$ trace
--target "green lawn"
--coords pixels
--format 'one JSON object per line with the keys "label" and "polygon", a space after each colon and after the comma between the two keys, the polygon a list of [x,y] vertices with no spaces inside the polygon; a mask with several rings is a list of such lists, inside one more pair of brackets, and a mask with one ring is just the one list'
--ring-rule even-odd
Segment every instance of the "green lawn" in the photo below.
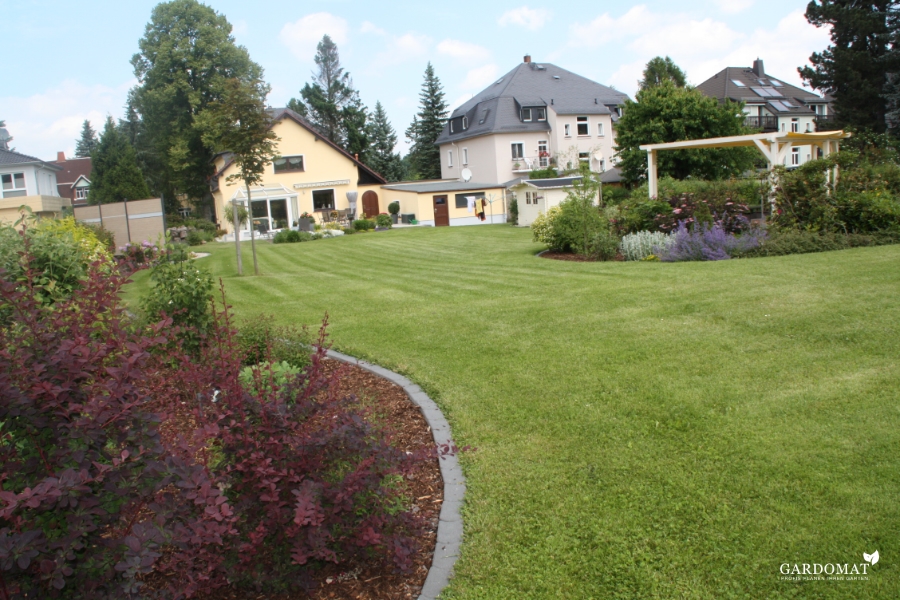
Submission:
{"label": "green lawn", "polygon": [[[328,310],[334,348],[402,372],[427,389],[449,418],[458,444],[478,447],[462,459],[468,480],[463,551],[447,599],[642,598],[900,598],[900,245],[810,255],[703,263],[567,263],[535,258],[529,231],[502,226],[407,229],[290,245],[258,244],[261,277],[236,277],[233,245],[207,245],[213,256],[199,261],[224,280],[230,303],[241,318],[269,312],[284,322],[316,324]],[[863,563],[862,554],[877,550],[882,558],[865,581],[788,582],[779,580],[781,563]],[[126,297],[132,301],[149,279],[141,272]],[[245,272],[253,272],[248,243],[244,251]]]}

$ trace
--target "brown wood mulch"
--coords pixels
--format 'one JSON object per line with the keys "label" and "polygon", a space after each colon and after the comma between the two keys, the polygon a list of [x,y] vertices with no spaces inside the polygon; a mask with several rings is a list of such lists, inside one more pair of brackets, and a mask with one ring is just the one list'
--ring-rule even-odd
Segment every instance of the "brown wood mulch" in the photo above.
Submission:
{"label": "brown wood mulch", "polygon": [[[299,598],[314,600],[344,599],[351,600],[404,600],[418,597],[431,564],[436,540],[436,532],[443,495],[443,483],[437,458],[422,463],[408,479],[408,493],[412,499],[413,511],[425,518],[426,526],[413,570],[407,576],[396,572],[392,565],[373,560],[359,560],[340,565],[326,564],[313,576],[319,587],[308,596],[294,593],[266,594],[223,588],[209,594],[199,596],[197,600],[295,600]],[[374,418],[379,422],[388,423],[395,432],[392,443],[405,452],[435,446],[431,431],[420,410],[400,387],[355,365],[348,365],[329,359],[324,366],[329,373],[339,368],[344,371],[340,381],[340,392],[357,396],[361,402],[372,409]]]}
{"label": "brown wood mulch", "polygon": [[[567,252],[551,251],[546,251],[538,255],[542,258],[546,258],[556,260],[578,262],[599,262],[598,260],[587,256]],[[617,254],[616,261],[624,260],[623,256]]]}

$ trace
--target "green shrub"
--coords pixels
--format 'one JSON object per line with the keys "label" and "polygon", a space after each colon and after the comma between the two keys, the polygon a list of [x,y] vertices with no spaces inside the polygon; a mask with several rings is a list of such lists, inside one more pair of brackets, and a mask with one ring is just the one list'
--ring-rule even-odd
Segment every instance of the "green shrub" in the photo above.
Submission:
{"label": "green shrub", "polygon": [[284,362],[297,367],[303,367],[309,364],[313,339],[306,326],[277,325],[274,315],[259,315],[238,323],[236,339],[242,365],[249,366],[269,361]]}
{"label": "green shrub", "polygon": [[187,235],[186,241],[189,246],[196,246],[200,245],[205,241],[201,231],[194,229],[189,229]]}
{"label": "green shrub", "polygon": [[603,201],[605,205],[618,205],[628,200],[631,196],[631,191],[624,187],[605,185],[603,188]]}
{"label": "green shrub", "polygon": [[116,247],[114,233],[99,224],[92,224],[82,223],[81,225],[91,230],[97,238],[109,252],[114,252]]}
{"label": "green shrub", "polygon": [[346,227],[341,230],[343,231],[345,235],[350,235],[354,233],[355,233],[355,229],[354,229],[351,227]]}
{"label": "green shrub", "polygon": [[610,231],[608,225],[593,233],[584,254],[595,260],[606,261],[616,260],[619,252],[620,240],[617,234]]}
{"label": "green shrub", "polygon": [[549,166],[543,169],[534,169],[529,172],[528,179],[534,180],[541,179],[550,179],[555,178],[559,176],[556,168]]}
{"label": "green shrub", "polygon": [[182,262],[162,262],[152,269],[151,278],[154,284],[142,302],[143,309],[150,320],[154,320],[164,313],[173,320],[174,325],[187,328],[180,335],[186,351],[197,352],[202,339],[213,325],[213,317],[212,294],[213,280],[209,273],[196,267],[192,260]]}
{"label": "green shrub", "polygon": [[388,204],[388,212],[392,215],[396,215],[398,214],[400,209],[400,205],[398,201],[394,201]]}
{"label": "green shrub", "polygon": [[374,223],[367,219],[358,219],[352,222],[353,230],[360,231],[366,231],[374,227]]}
{"label": "green shrub", "polygon": [[518,214],[519,214],[517,201],[518,200],[514,197],[510,199],[509,206],[509,212],[507,222],[513,225],[518,225]]}
{"label": "green shrub", "polygon": [[756,257],[811,253],[840,250],[857,247],[875,246],[900,243],[900,233],[892,232],[881,232],[870,234],[849,234],[830,232],[818,232],[806,230],[777,230],[769,232],[768,236],[762,240],[758,247],[733,253],[732,257]]}
{"label": "green shrub", "polygon": [[323,229],[326,230],[342,230],[342,226],[339,223],[335,222],[328,222],[323,225]]}
{"label": "green shrub", "polygon": [[262,394],[270,395],[283,388],[300,374],[302,369],[285,362],[264,362],[256,365],[243,367],[239,376],[240,383],[246,391],[254,396],[258,396]]}
{"label": "green shrub", "polygon": [[[298,243],[304,240],[299,231],[284,229],[275,234],[272,242],[276,244],[287,243]],[[307,232],[301,232],[309,236],[311,235]]]}
{"label": "green shrub", "polygon": [[391,228],[392,222],[390,216],[386,214],[382,213],[382,214],[377,215],[375,222],[375,226],[382,228]]}

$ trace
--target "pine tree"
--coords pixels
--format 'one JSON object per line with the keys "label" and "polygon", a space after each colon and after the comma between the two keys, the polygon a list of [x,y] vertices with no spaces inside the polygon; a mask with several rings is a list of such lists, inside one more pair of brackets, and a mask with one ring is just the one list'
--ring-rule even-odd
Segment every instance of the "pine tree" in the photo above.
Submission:
{"label": "pine tree", "polygon": [[81,135],[76,144],[75,155],[79,158],[84,158],[89,157],[98,143],[97,136],[90,123],[89,120],[84,120]]}
{"label": "pine tree", "polygon": [[637,82],[641,90],[650,87],[661,84],[664,81],[671,81],[677,87],[685,87],[687,83],[687,78],[685,72],[679,67],[674,62],[669,56],[663,57],[655,57],[648,62],[643,72],[643,78]]}
{"label": "pine tree", "polygon": [[806,66],[799,69],[800,76],[814,88],[834,96],[833,108],[839,125],[882,132],[886,129],[886,104],[884,94],[891,91],[891,86],[885,87],[887,76],[892,70],[890,49],[891,43],[890,17],[896,10],[896,2],[888,0],[876,0],[872,2],[857,2],[853,0],[821,0],[808,3],[806,14],[807,21],[818,27],[830,27],[832,44],[821,53],[813,53],[810,59],[812,67]]}
{"label": "pine tree", "polygon": [[150,193],[136,160],[134,150],[127,140],[118,130],[112,118],[109,117],[99,141],[91,156],[92,160],[91,185],[88,197],[89,204],[101,204],[149,198]]}
{"label": "pine tree", "polygon": [[[337,46],[326,33],[317,46],[317,52],[314,60],[318,68],[313,74],[313,81],[304,85],[300,92],[303,101],[293,98],[289,101],[288,107],[305,117],[328,139],[350,152],[359,152],[360,144],[360,137],[365,135],[365,110],[362,106],[349,74],[341,66]],[[349,148],[351,137],[354,150]]]}
{"label": "pine tree", "polygon": [[341,112],[341,119],[345,143],[344,147],[348,153],[358,156],[359,160],[366,164],[369,162],[371,141],[369,135],[368,122],[369,118],[367,108],[357,99],[345,106]]}
{"label": "pine tree", "polygon": [[390,123],[382,105],[380,101],[376,103],[372,118],[369,123],[369,137],[371,145],[366,164],[382,175],[389,181],[398,181],[402,179],[403,168],[401,158],[394,150],[397,143],[397,135]]}
{"label": "pine tree", "polygon": [[413,145],[411,151],[414,166],[418,177],[424,179],[439,179],[441,175],[440,152],[435,143],[442,131],[447,117],[447,106],[440,81],[435,74],[433,65],[429,62],[426,68],[420,96],[420,109],[406,133]]}

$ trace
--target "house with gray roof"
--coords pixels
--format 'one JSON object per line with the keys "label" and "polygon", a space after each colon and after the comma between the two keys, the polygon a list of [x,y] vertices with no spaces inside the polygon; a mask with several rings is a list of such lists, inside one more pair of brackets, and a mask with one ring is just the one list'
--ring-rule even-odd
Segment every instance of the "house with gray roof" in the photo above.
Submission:
{"label": "house with gray roof", "polygon": [[463,179],[513,185],[532,170],[555,166],[562,169],[576,167],[581,162],[587,162],[593,171],[604,172],[613,166],[615,139],[615,125],[621,113],[620,107],[627,98],[625,94],[549,63],[536,63],[526,56],[521,64],[453,111],[436,143],[440,147],[442,175],[446,179]]}
{"label": "house with gray roof", "polygon": [[[831,130],[834,118],[831,108],[832,98],[820,96],[810,91],[789,84],[767,74],[762,59],[756,59],[751,67],[727,67],[696,87],[700,92],[723,102],[727,99],[744,103],[747,126],[764,133],[773,132],[786,132],[805,133]],[[798,146],[793,148],[790,156],[785,157],[785,166],[793,168],[814,158],[811,146]]]}
{"label": "house with gray roof", "polygon": [[72,205],[68,200],[59,196],[57,184],[57,174],[62,168],[32,156],[9,150],[0,148],[0,221],[14,222],[20,217],[20,206],[28,206],[34,214],[41,216],[58,216],[64,207]]}

